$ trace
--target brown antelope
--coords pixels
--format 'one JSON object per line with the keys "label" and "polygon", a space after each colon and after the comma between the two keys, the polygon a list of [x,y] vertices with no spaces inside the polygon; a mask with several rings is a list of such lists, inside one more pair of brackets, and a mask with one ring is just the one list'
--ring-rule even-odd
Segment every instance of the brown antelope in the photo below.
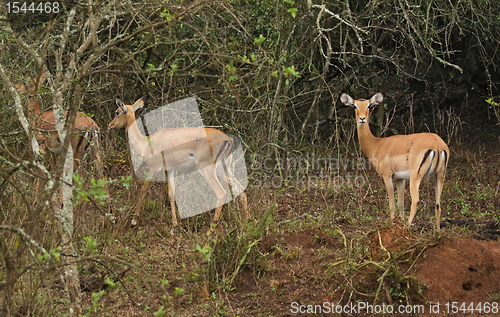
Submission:
{"label": "brown antelope", "polygon": [[420,133],[408,135],[397,135],[384,138],[376,138],[371,133],[368,122],[370,110],[384,100],[381,93],[376,94],[368,100],[364,99],[355,100],[345,93],[339,98],[345,105],[354,107],[356,118],[359,143],[363,153],[370,161],[377,171],[383,178],[389,197],[390,218],[394,220],[394,193],[393,180],[397,182],[398,200],[398,206],[401,220],[404,220],[404,196],[405,180],[409,180],[410,191],[412,203],[408,223],[410,227],[416,213],[419,200],[419,188],[421,181],[430,178],[435,180],[436,210],[436,229],[440,231],[440,221],[441,211],[440,200],[443,187],[447,164],[449,159],[449,149],[445,142],[437,135],[432,133]]}
{"label": "brown antelope", "polygon": [[[144,106],[146,95],[136,101],[133,105],[125,105],[118,97],[116,100],[117,108],[114,119],[109,123],[109,129],[125,128],[127,132],[131,149],[135,155],[139,155],[143,160],[149,171],[156,175],[163,167],[167,175],[168,193],[171,209],[173,227],[177,226],[175,203],[175,193],[174,172],[196,169],[206,180],[216,196],[217,202],[213,219],[213,223],[217,223],[220,217],[222,207],[225,201],[226,193],[217,177],[217,171],[221,166],[225,168],[228,184],[241,186],[233,176],[230,165],[232,151],[234,144],[233,139],[217,129],[192,127],[161,129],[147,137],[143,136],[139,129],[136,121],[135,112]],[[135,217],[139,217],[141,208],[146,194],[153,181],[147,180],[142,186],[135,212]],[[246,194],[244,191],[239,195],[246,221],[250,219],[247,204]],[[214,226],[210,225],[209,233],[213,231]],[[137,223],[134,217],[132,225]]]}
{"label": "brown antelope", "polygon": [[[45,81],[46,73],[42,73],[38,81],[26,86],[21,84],[16,85],[19,93],[29,93],[28,108],[31,113],[31,121],[35,131],[36,138],[40,146],[40,150],[42,154],[46,154],[48,150],[58,155],[62,149],[62,144],[55,125],[55,116],[54,111],[50,110],[41,113],[39,106],[39,100],[38,96],[39,90],[39,86]],[[92,141],[96,147],[96,157],[98,164],[102,164],[99,151],[99,144],[97,134],[100,128],[93,119],[81,112],[77,112],[73,130],[73,134],[71,138],[71,143],[74,153],[74,172],[78,170],[82,158],[85,151]],[[67,110],[63,114],[67,116]],[[103,172],[101,167],[100,172]]]}
{"label": "brown antelope", "polygon": [[[28,108],[30,112],[31,124],[34,128],[34,132],[37,140],[40,146],[40,152],[45,156],[50,151],[58,155],[62,149],[62,144],[55,125],[55,116],[54,111],[50,110],[41,113],[39,103],[38,92],[39,94],[39,86],[46,80],[46,73],[43,73],[39,78],[28,85],[17,84],[16,86],[18,93],[29,93]],[[95,157],[95,162],[100,178],[105,178],[100,154],[100,150],[98,134],[100,128],[93,119],[81,112],[77,113],[71,137],[71,145],[74,152],[74,171],[82,175],[83,170],[79,168],[81,161],[88,146],[93,143],[95,148],[93,150]],[[105,189],[108,199],[108,208],[111,210],[109,191],[106,184]],[[67,117],[67,110],[63,113]]]}

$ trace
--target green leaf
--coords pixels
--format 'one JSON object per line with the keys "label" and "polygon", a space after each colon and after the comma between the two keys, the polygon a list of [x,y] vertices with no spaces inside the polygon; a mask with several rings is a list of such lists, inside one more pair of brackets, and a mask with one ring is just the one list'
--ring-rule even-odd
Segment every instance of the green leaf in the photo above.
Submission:
{"label": "green leaf", "polygon": [[161,285],[170,285],[170,281],[166,278],[159,281],[163,284]]}
{"label": "green leaf", "polygon": [[84,239],[86,243],[86,247],[88,252],[93,253],[97,253],[96,247],[97,245],[97,241],[92,238],[91,236],[86,236],[88,237],[84,237]]}
{"label": "green leaf", "polygon": [[234,61],[232,59],[228,65],[226,65],[226,67],[230,73],[236,73],[237,69],[234,65]]}
{"label": "green leaf", "polygon": [[299,73],[299,72],[295,70],[294,66],[293,65],[290,67],[286,67],[288,68],[283,67],[284,74],[286,78],[293,77],[300,78]]}
{"label": "green leaf", "polygon": [[246,55],[240,56],[242,55],[239,55],[237,56],[245,62],[248,63],[250,63],[250,61]]}
{"label": "green leaf", "polygon": [[491,98],[490,98],[485,100],[489,105],[494,106],[498,106],[500,105]]}
{"label": "green leaf", "polygon": [[296,14],[298,10],[297,8],[291,8],[286,11],[290,13],[291,13],[292,17],[295,18],[296,16]]}
{"label": "green leaf", "polygon": [[104,285],[106,285],[111,288],[115,288],[116,287],[116,283],[108,277],[107,276],[104,282]]}
{"label": "green leaf", "polygon": [[178,65],[176,64],[171,64],[170,66],[171,70],[168,73],[168,74],[171,78],[177,70],[178,69]]}
{"label": "green leaf", "polygon": [[257,44],[262,44],[266,38],[261,34],[260,34],[259,38],[254,38],[254,42]]}
{"label": "green leaf", "polygon": [[[169,22],[173,20],[175,16],[169,13],[169,10],[166,8],[164,8],[162,12],[161,11],[160,16],[164,18]],[[179,19],[180,21],[180,16]]]}
{"label": "green leaf", "polygon": [[177,296],[185,292],[185,290],[184,289],[179,287],[175,287],[174,292],[173,290],[173,295],[176,296]]}
{"label": "green leaf", "polygon": [[164,306],[161,306],[157,312],[153,313],[154,316],[164,316],[166,312],[164,309]]}
{"label": "green leaf", "polygon": [[121,180],[122,184],[125,188],[127,190],[129,190],[132,177],[130,176],[124,177],[126,176],[121,176]]}

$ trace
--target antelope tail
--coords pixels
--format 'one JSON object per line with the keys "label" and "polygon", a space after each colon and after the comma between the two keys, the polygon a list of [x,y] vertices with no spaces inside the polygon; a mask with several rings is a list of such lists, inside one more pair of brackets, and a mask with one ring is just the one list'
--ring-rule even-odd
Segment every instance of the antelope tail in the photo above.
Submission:
{"label": "antelope tail", "polygon": [[227,141],[224,141],[214,161],[214,164],[218,162],[219,158],[224,159],[230,151],[232,146],[232,144],[229,140],[225,140]]}
{"label": "antelope tail", "polygon": [[429,165],[425,174],[426,175],[430,175],[430,174],[442,169],[446,170],[447,165],[448,161],[448,152],[445,150],[440,150],[438,145],[437,149],[430,149],[426,151],[418,169],[419,174],[423,166],[427,161]]}

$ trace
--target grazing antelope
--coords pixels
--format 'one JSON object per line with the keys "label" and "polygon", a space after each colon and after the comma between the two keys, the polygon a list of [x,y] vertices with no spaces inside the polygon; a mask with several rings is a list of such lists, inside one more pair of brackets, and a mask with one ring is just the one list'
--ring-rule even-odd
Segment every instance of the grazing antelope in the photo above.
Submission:
{"label": "grazing antelope", "polygon": [[[46,80],[46,73],[43,73],[39,78],[28,85],[17,84],[16,88],[19,93],[29,93],[28,108],[30,112],[31,124],[34,128],[35,136],[40,146],[40,152],[45,156],[49,151],[59,155],[62,150],[62,144],[55,125],[55,116],[54,111],[50,110],[41,113],[39,105],[39,100],[38,96],[39,90],[39,86]],[[105,179],[100,153],[98,133],[100,128],[93,119],[81,112],[77,112],[72,133],[70,142],[74,153],[74,172],[78,171],[81,177],[83,169],[78,170],[86,150],[93,142],[94,146],[95,163],[100,177]],[[106,184],[105,189],[108,199],[108,207],[111,212],[109,191]],[[63,116],[67,116],[67,111],[65,111]]]}
{"label": "grazing antelope", "polygon": [[[173,227],[177,226],[175,203],[175,193],[174,172],[196,169],[204,177],[212,189],[217,199],[213,223],[217,223],[220,217],[221,210],[226,198],[226,193],[217,177],[217,172],[222,167],[226,170],[227,184],[241,186],[232,174],[231,166],[231,158],[234,145],[233,139],[217,129],[192,127],[160,129],[148,137],[143,136],[138,127],[136,120],[135,113],[138,109],[142,108],[147,97],[145,96],[136,101],[133,105],[125,105],[118,97],[116,100],[117,108],[114,119],[109,123],[109,129],[125,128],[127,132],[131,149],[135,155],[139,155],[154,177],[163,167],[167,175],[168,193],[171,209]],[[135,212],[135,217],[139,217],[141,208],[146,194],[153,181],[147,180],[142,186]],[[250,220],[247,204],[246,192],[242,191],[240,199],[246,220]],[[131,225],[138,224],[134,218]],[[214,227],[210,226],[209,233],[213,231]]]}
{"label": "grazing antelope", "polygon": [[377,171],[383,178],[389,197],[390,219],[394,219],[394,193],[393,180],[397,182],[398,200],[398,205],[401,220],[404,220],[404,194],[405,180],[409,180],[410,191],[412,203],[408,223],[410,227],[416,213],[419,200],[419,188],[421,181],[430,178],[435,180],[436,210],[436,229],[440,231],[440,221],[441,211],[440,200],[443,187],[447,164],[449,159],[449,149],[445,142],[437,135],[432,133],[422,133],[407,135],[397,135],[384,138],[376,138],[371,133],[368,122],[370,109],[384,101],[382,94],[378,93],[368,100],[363,99],[355,100],[345,93],[340,98],[345,105],[354,107],[356,118],[359,143],[363,153],[370,161]]}

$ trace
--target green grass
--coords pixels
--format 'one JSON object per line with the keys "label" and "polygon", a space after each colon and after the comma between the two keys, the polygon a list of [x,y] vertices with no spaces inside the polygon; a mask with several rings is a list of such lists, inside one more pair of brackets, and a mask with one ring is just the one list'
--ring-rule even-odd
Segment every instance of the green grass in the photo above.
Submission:
{"label": "green grass", "polygon": [[[367,184],[360,188],[345,186],[330,188],[323,186],[309,189],[290,187],[275,189],[249,187],[248,194],[252,219],[248,224],[241,220],[241,211],[233,201],[224,207],[222,219],[215,234],[206,235],[213,213],[203,214],[180,221],[180,226],[171,231],[169,204],[162,186],[154,186],[147,195],[138,228],[123,228],[118,225],[102,227],[102,218],[90,202],[82,202],[75,210],[76,231],[74,239],[82,260],[78,263],[81,276],[85,278],[103,273],[112,280],[121,272],[129,269],[113,288],[108,288],[99,296],[84,292],[84,313],[89,316],[124,315],[130,314],[149,315],[246,315],[252,312],[248,307],[258,307],[263,315],[275,315],[280,308],[270,301],[285,300],[298,289],[309,294],[354,294],[352,299],[385,301],[388,295],[396,302],[420,302],[423,287],[408,271],[420,251],[449,237],[469,237],[478,229],[467,226],[447,228],[439,235],[432,228],[434,220],[434,186],[429,181],[421,186],[421,199],[427,202],[419,207],[413,229],[403,250],[383,252],[375,257],[371,252],[378,244],[376,235],[390,227],[387,196],[382,180],[372,169],[365,173]],[[497,219],[498,179],[497,169],[494,165],[474,164],[472,172],[469,164],[456,164],[448,169],[442,201],[444,219]],[[54,284],[63,266],[47,267],[34,261],[28,252],[14,253],[21,244],[13,235],[5,235],[3,246],[11,251],[1,256],[15,259],[17,266],[35,265],[19,278],[12,307],[19,312],[32,305],[35,315],[47,315],[62,311],[67,303],[62,291],[41,286],[45,283]],[[45,225],[32,233],[48,249],[56,249],[59,237]],[[113,183],[114,200],[122,209],[122,216],[133,207],[119,180]],[[297,233],[311,237],[312,248],[285,242],[287,236]],[[14,197],[13,210],[21,210],[20,197]],[[407,189],[405,210],[408,217],[410,200]],[[21,213],[15,220],[29,219],[27,213]],[[267,240],[272,234],[279,238],[275,242]],[[269,250],[262,249],[263,242],[271,245]],[[6,278],[5,271],[0,273],[2,280]],[[489,294],[492,299],[498,298],[498,294]],[[130,197],[137,197],[135,189]],[[244,303],[236,308],[235,303]]]}

